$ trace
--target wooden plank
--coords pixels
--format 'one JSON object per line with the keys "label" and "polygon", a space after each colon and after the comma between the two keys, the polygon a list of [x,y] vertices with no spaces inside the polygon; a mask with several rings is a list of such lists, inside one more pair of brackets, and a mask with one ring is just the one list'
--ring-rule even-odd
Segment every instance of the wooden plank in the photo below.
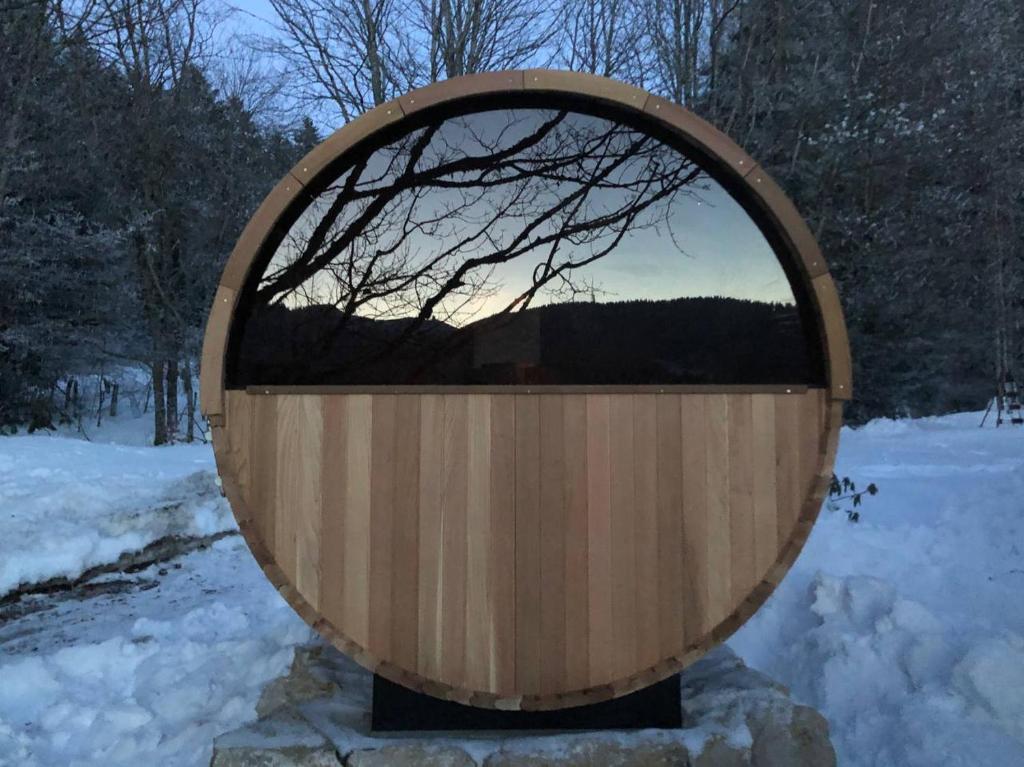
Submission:
{"label": "wooden plank", "polygon": [[792,533],[794,525],[799,514],[801,502],[799,462],[799,448],[800,400],[795,398],[776,398],[775,406],[776,470],[777,550],[781,550]]}
{"label": "wooden plank", "polygon": [[277,398],[255,400],[252,404],[253,427],[251,431],[250,454],[252,469],[250,502],[253,510],[254,521],[268,552],[274,554],[276,543],[276,520],[277,428]]}
{"label": "wooden plank", "polygon": [[833,280],[829,274],[821,274],[812,281],[814,294],[822,321],[829,375],[829,394],[833,399],[846,400],[852,399],[852,366],[847,331],[840,299]]}
{"label": "wooden plank", "polygon": [[819,464],[823,455],[824,403],[820,392],[810,392],[801,397],[800,418],[800,437],[798,441],[798,447],[800,455],[800,493],[799,497],[801,505],[810,495],[817,476]]}
{"label": "wooden plank", "polygon": [[576,94],[586,95],[598,99],[616,102],[642,110],[648,98],[647,92],[639,88],[608,78],[584,73],[550,69],[531,69],[525,71],[524,85],[527,90],[571,91]]}
{"label": "wooden plank", "polygon": [[746,180],[748,185],[770,210],[777,219],[781,220],[791,244],[791,249],[807,274],[812,277],[824,274],[828,271],[828,267],[812,232],[793,204],[762,166],[758,164],[747,173]]}
{"label": "wooden plank", "polygon": [[754,525],[754,563],[755,577],[759,580],[763,579],[778,555],[777,483],[776,468],[775,405],[775,395],[759,394],[751,396],[752,448],[753,463],[752,468],[753,493],[752,498]]}
{"label": "wooden plank", "polygon": [[612,561],[611,460],[610,395],[592,395],[586,397],[587,423],[587,518],[588,522],[587,543],[588,612],[589,640],[588,644],[589,680],[591,685],[603,684],[613,679],[615,650],[612,594],[615,576]]}
{"label": "wooden plank", "polygon": [[491,502],[491,397],[487,395],[470,395],[468,399],[468,494],[466,531],[467,545],[467,563],[465,680],[468,687],[475,690],[492,690],[494,614],[492,572],[490,565],[492,531]]}
{"label": "wooden plank", "polygon": [[369,555],[371,543],[371,482],[372,398],[367,395],[353,395],[346,398],[346,473],[343,530],[343,584],[344,624],[351,639],[365,648],[369,643]]}
{"label": "wooden plank", "polygon": [[[215,450],[218,472],[225,484],[225,490],[231,490],[228,486],[233,482],[244,502],[253,523],[257,522],[258,514],[265,513],[266,509],[252,506],[252,479],[250,446],[252,438],[254,399],[243,392],[232,391],[226,393],[227,426],[224,430],[223,448]],[[263,528],[257,527],[261,535]]]}
{"label": "wooden plank", "polygon": [[729,404],[728,395],[708,395],[705,399],[705,434],[707,458],[707,551],[709,570],[707,589],[708,602],[706,619],[712,626],[726,617],[730,613],[732,569],[730,532],[729,485],[730,470],[729,461]]}
{"label": "wooden plank", "polygon": [[[306,601],[315,609],[319,602],[319,546],[321,530],[321,463],[324,421],[319,397],[292,394],[278,398],[278,480],[276,484],[275,509],[279,511],[275,518],[274,539],[274,557],[288,578]],[[279,513],[287,508],[288,513]]]}
{"label": "wooden plank", "polygon": [[394,395],[373,396],[371,404],[370,481],[369,574],[369,639],[368,650],[377,657],[393,658],[392,637],[392,577],[394,565],[393,549],[395,492],[396,479],[397,399]]}
{"label": "wooden plank", "polygon": [[566,516],[565,535],[565,601],[566,687],[571,690],[581,689],[589,685],[589,641],[588,552],[588,514],[587,499],[588,485],[587,462],[587,398],[582,395],[565,395],[563,400],[564,460],[564,504]]}
{"label": "wooden plank", "polygon": [[540,584],[541,641],[542,647],[540,689],[542,695],[565,691],[566,663],[566,607],[565,552],[566,545],[564,412],[561,395],[540,395],[539,404],[540,518]]}
{"label": "wooden plank", "polygon": [[615,678],[628,676],[637,670],[638,640],[636,627],[638,622],[636,533],[634,521],[635,501],[634,430],[633,395],[611,395],[610,400],[610,451],[612,566],[614,577],[612,588],[613,633],[615,650],[612,666]]}
{"label": "wooden plank", "polygon": [[541,631],[541,588],[540,429],[539,399],[531,396],[517,396],[515,400],[515,494],[516,516],[515,530],[516,630],[516,686],[523,694],[534,695],[540,693],[542,656]]}
{"label": "wooden plank", "polygon": [[657,396],[657,422],[656,426],[658,569],[659,578],[658,591],[659,644],[663,653],[675,652],[684,646],[683,619],[683,519],[684,515],[680,399],[677,395]]}
{"label": "wooden plank", "polygon": [[516,556],[516,497],[515,398],[490,396],[491,455],[491,497],[490,502],[492,535],[489,550],[489,582],[493,585],[491,607],[493,611],[490,689],[502,696],[513,696],[516,690],[516,580],[515,576]]}
{"label": "wooden plank", "polygon": [[441,612],[441,555],[443,540],[442,511],[442,492],[444,440],[444,401],[440,395],[426,395],[421,398],[420,411],[420,444],[418,557],[420,565],[418,577],[418,631],[419,639],[417,672],[429,678],[439,678],[441,671],[441,654],[443,646]]}
{"label": "wooden plank", "polygon": [[347,397],[341,396],[323,397],[321,509],[321,577],[324,585],[321,596],[321,611],[325,618],[340,630],[347,630],[344,599],[345,561],[345,533],[344,524],[347,493],[347,418],[348,408]]}
{"label": "wooden plank", "polygon": [[754,491],[753,462],[753,426],[752,395],[730,395],[728,400],[729,528],[731,575],[731,591],[728,608],[738,605],[760,580],[756,572],[753,496]]}
{"label": "wooden plank", "polygon": [[712,627],[708,619],[709,564],[708,559],[707,458],[705,424],[705,397],[680,397],[680,408],[682,455],[682,488],[684,513],[683,522],[683,557],[684,587],[682,596],[684,635],[687,646],[694,644]]}
{"label": "wooden plank", "polygon": [[224,356],[228,338],[232,314],[236,299],[236,290],[222,284],[218,286],[207,321],[200,361],[200,410],[203,415],[210,416],[221,414],[225,406],[224,397]]}
{"label": "wooden plank", "polygon": [[637,609],[637,621],[634,629],[637,635],[637,662],[642,669],[652,667],[660,660],[659,611],[659,556],[657,452],[657,395],[643,394],[633,396],[634,505],[633,510],[635,535],[636,587],[634,598]]}
{"label": "wooden plank", "polygon": [[393,552],[392,565],[393,569],[391,598],[392,630],[391,645],[394,662],[405,669],[416,670],[418,663],[419,518],[420,428],[420,402],[418,398],[398,397],[396,401],[395,426],[394,473],[395,480],[392,542]]}
{"label": "wooden plank", "polygon": [[466,397],[444,397],[444,456],[441,507],[442,533],[441,546],[441,615],[442,659],[440,680],[454,686],[463,686],[465,670],[467,546],[468,460],[468,402]]}

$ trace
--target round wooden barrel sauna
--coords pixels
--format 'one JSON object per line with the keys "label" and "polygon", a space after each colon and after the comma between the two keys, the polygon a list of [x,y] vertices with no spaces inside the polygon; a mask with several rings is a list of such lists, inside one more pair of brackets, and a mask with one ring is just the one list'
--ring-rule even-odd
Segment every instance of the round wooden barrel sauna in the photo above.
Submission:
{"label": "round wooden barrel sauna", "polygon": [[843,401],[852,394],[849,352],[838,296],[814,237],[780,189],[750,157],[713,127],[669,101],[612,80],[567,72],[531,70],[466,76],[423,88],[367,112],[316,147],[274,188],[250,221],[225,268],[208,323],[202,362],[202,407],[210,422],[222,485],[253,553],[279,591],[314,628],[369,669],[414,690],[483,707],[535,710],[561,708],[618,697],[676,673],[739,627],[767,598],[798,554],[822,504],[836,449]]}

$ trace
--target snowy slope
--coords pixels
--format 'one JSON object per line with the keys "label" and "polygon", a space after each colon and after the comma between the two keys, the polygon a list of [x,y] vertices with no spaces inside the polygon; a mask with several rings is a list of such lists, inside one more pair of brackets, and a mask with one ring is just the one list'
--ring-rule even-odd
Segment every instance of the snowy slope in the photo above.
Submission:
{"label": "snowy slope", "polygon": [[311,633],[264,577],[239,536],[231,536],[177,560],[175,565],[156,566],[113,583],[118,588],[83,600],[28,599],[31,612],[5,624],[0,617],[0,767],[44,767],[129,766],[190,767],[209,764],[213,737],[255,718],[255,706],[263,686],[289,669],[295,644],[310,640]]}
{"label": "snowy slope", "polygon": [[[209,535],[235,526],[228,506],[220,496],[210,447],[203,445],[180,445],[158,448],[89,442],[71,437],[39,434],[0,438],[0,598],[23,584],[37,583],[59,576],[74,578],[93,566],[115,561],[122,552],[137,550],[166,535]],[[113,423],[101,433],[133,439],[149,424],[142,418],[132,422]]]}
{"label": "snowy slope", "polygon": [[729,641],[746,662],[790,686],[796,698],[823,711],[828,718],[841,765],[889,766],[1024,765],[1024,429],[979,429],[980,414],[961,414],[939,418],[896,422],[878,421],[842,434],[836,473],[850,476],[861,486],[875,481],[881,493],[865,502],[859,524],[848,523],[842,514],[824,511],[796,565],[763,609]]}
{"label": "snowy slope", "polygon": [[[866,501],[859,525],[825,510],[795,567],[763,609],[729,641],[745,661],[791,687],[796,697],[827,715],[842,766],[1024,765],[1024,430],[977,428],[978,413],[902,422],[878,422],[843,432],[837,470],[863,485],[874,480],[881,494]],[[203,765],[209,758],[212,737],[252,719],[262,685],[287,669],[294,644],[307,640],[309,631],[269,585],[236,535],[209,548],[129,576],[102,576],[78,594],[31,597],[0,614],[0,765]],[[24,436],[0,440],[0,592],[19,582],[73,574],[173,529],[202,533],[229,525],[227,510],[212,488],[212,459],[208,447],[141,448],[64,438]]]}

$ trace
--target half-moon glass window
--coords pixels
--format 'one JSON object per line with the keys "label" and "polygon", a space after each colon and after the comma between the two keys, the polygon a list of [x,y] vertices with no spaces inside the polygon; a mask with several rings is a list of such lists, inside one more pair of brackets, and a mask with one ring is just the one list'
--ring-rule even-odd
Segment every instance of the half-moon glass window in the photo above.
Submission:
{"label": "half-moon glass window", "polygon": [[802,308],[796,276],[784,268],[752,204],[741,204],[723,185],[722,174],[658,125],[596,103],[564,104],[536,95],[503,102],[467,100],[405,119],[359,144],[312,187],[304,209],[295,210],[255,263],[240,300],[228,356],[228,386],[297,385],[571,385],[822,384],[823,375],[816,329]]}

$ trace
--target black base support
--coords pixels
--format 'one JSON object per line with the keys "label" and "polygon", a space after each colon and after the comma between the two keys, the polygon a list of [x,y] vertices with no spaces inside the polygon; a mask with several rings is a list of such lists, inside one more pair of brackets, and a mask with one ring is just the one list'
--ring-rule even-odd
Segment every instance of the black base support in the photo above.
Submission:
{"label": "black base support", "polygon": [[509,711],[479,708],[439,699],[413,691],[374,675],[371,729],[382,732],[475,730],[593,730],[659,728],[681,728],[682,718],[679,675],[674,675],[663,681],[617,699],[577,707],[547,711]]}

